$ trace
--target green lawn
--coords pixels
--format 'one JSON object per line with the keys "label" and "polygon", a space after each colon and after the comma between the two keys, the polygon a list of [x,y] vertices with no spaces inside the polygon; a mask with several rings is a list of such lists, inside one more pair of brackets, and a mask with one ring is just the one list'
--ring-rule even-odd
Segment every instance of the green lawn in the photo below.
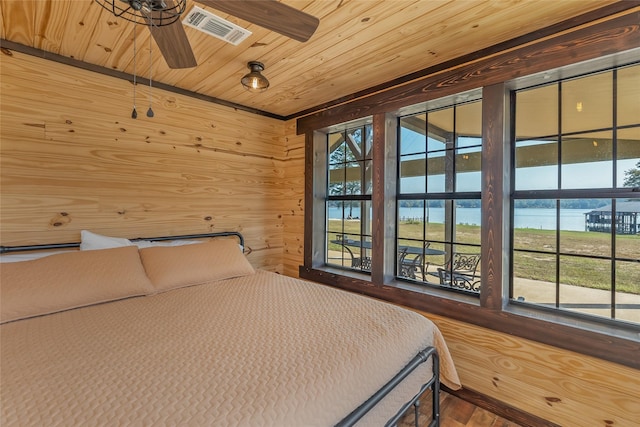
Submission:
{"label": "green lawn", "polygon": [[[611,253],[611,235],[606,233],[571,231],[561,231],[559,241],[561,256],[560,283],[610,290],[611,286],[611,263],[607,260],[590,259],[571,255],[592,255],[609,257]],[[555,253],[557,244],[555,230],[515,229],[514,233],[515,247],[522,250],[517,252],[514,259],[514,272],[517,277],[552,282],[556,282]],[[640,294],[640,235],[626,236],[618,235],[615,242],[616,262],[616,291]],[[456,241],[462,244],[480,244],[480,226],[458,225],[456,229]],[[406,221],[399,224],[399,235],[401,239],[422,239],[422,223]],[[427,233],[427,240],[444,240],[444,224],[428,224]],[[341,233],[342,222],[338,220],[329,220],[330,240],[334,240],[336,235]],[[360,221],[344,221],[344,233],[359,234]],[[340,251],[342,246],[330,243],[329,250]],[[444,249],[442,244],[432,243],[431,248]],[[544,251],[550,254],[533,253],[526,250]]]}

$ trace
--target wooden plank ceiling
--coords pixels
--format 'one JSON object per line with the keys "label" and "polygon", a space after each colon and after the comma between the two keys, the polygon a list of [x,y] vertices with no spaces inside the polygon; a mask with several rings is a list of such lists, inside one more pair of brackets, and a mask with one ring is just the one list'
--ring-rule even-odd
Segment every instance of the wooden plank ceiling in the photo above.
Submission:
{"label": "wooden plank ceiling", "polygon": [[[302,43],[212,9],[206,9],[254,33],[238,47],[184,26],[199,66],[190,69],[172,70],[166,64],[146,28],[116,17],[92,0],[0,0],[0,36],[6,40],[110,69],[134,74],[133,37],[135,27],[137,52],[136,73],[146,78],[151,72],[152,80],[282,116],[292,116],[340,98],[529,33],[616,2],[612,0],[416,0],[282,0],[287,4],[319,18],[321,23],[309,42]],[[263,61],[271,87],[265,92],[256,94],[245,91],[238,82],[248,71],[245,64],[252,60]],[[198,2],[187,0],[187,12]]]}

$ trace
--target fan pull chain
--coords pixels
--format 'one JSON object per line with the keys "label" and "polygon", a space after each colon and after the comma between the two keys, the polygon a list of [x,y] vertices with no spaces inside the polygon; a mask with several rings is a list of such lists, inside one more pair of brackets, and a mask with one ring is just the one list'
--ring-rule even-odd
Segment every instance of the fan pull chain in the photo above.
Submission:
{"label": "fan pull chain", "polygon": [[149,37],[149,107],[147,111],[146,116],[151,118],[154,117],[154,113],[152,109],[152,69],[152,37]]}
{"label": "fan pull chain", "polygon": [[137,86],[136,78],[136,27],[134,24],[133,31],[133,50],[134,54],[133,61],[133,109],[131,115],[132,120],[137,118],[136,103],[136,84]]}

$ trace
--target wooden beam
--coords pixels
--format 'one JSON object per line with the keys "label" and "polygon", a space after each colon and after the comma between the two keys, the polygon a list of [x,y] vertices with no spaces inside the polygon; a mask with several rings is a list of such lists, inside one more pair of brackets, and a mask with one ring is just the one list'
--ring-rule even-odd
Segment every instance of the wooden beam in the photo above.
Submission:
{"label": "wooden beam", "polygon": [[504,280],[502,249],[506,243],[503,237],[504,223],[504,209],[502,204],[503,200],[509,200],[505,196],[505,177],[509,170],[505,163],[505,149],[508,138],[506,131],[508,127],[508,117],[506,113],[508,90],[503,83],[483,88],[483,128],[482,173],[482,190],[481,251],[482,258],[480,303],[483,308],[498,311],[502,309],[502,285],[509,283],[508,279]]}

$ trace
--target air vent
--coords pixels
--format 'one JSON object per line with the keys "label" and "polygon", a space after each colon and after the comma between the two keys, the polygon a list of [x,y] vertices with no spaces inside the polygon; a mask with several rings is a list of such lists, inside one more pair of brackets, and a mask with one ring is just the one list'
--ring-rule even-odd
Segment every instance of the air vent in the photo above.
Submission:
{"label": "air vent", "polygon": [[195,5],[183,20],[183,24],[197,29],[205,33],[223,40],[234,45],[238,45],[240,43],[252,34],[250,31],[221,18]]}

